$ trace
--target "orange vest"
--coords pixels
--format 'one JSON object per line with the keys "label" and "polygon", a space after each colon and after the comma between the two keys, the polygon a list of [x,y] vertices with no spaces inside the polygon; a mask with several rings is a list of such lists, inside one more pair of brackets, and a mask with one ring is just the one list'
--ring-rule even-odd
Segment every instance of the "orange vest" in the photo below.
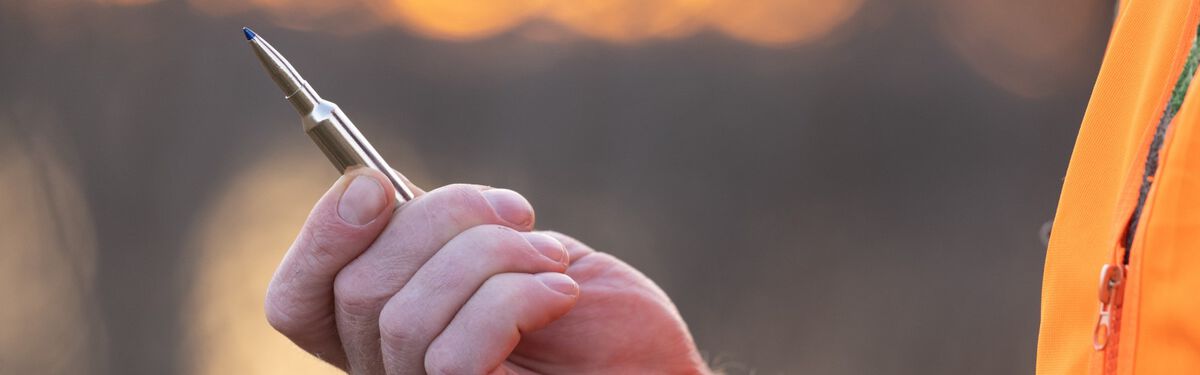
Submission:
{"label": "orange vest", "polygon": [[[1200,5],[1188,0],[1123,1],[1067,172],[1046,258],[1037,364],[1037,374],[1200,374],[1200,92],[1200,76],[1190,85],[1181,109],[1166,129],[1156,170],[1126,256],[1125,237],[1139,195],[1151,141],[1198,29]],[[1110,272],[1107,280],[1101,280],[1106,264]]]}

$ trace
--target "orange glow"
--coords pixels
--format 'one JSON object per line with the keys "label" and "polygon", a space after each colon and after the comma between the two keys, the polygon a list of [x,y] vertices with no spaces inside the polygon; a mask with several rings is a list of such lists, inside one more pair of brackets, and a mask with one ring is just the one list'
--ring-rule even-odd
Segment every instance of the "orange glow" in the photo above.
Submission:
{"label": "orange glow", "polygon": [[390,0],[385,10],[389,9],[393,20],[419,33],[432,38],[451,40],[474,40],[494,35],[520,24],[541,11],[547,2],[543,0],[501,0],[487,1],[465,0]]}
{"label": "orange glow", "polygon": [[559,2],[550,7],[547,16],[551,19],[587,36],[612,42],[625,43],[657,38],[670,38],[690,35],[704,25],[700,17],[711,1],[699,0],[579,0]]}
{"label": "orange glow", "polygon": [[[470,41],[489,37],[518,28],[530,21],[540,20],[552,22],[583,36],[623,44],[652,40],[685,37],[707,28],[722,32],[738,40],[765,46],[776,46],[807,42],[819,39],[850,18],[861,6],[863,0],[776,0],[749,2],[726,0],[585,0],[570,1],[536,0],[354,0],[345,3],[313,0],[189,0],[194,7],[211,15],[230,15],[256,10],[269,14],[276,23],[289,28],[318,31],[351,32],[366,30],[383,25],[401,26],[425,37],[454,41]],[[563,33],[558,29],[539,28],[537,32],[517,35],[529,35],[538,40],[562,40],[548,33]],[[148,1],[144,0],[100,0],[105,1]]]}
{"label": "orange glow", "polygon": [[755,44],[772,46],[813,41],[826,35],[835,27],[849,19],[862,6],[862,0],[768,0],[752,1],[722,0],[715,2],[706,15],[711,25],[735,38]]}
{"label": "orange glow", "polygon": [[1048,2],[1033,0],[986,0],[967,2],[945,0],[939,5],[942,36],[973,69],[987,80],[1007,91],[1025,97],[1039,97],[1049,94],[1063,84],[1062,79],[1073,76],[1068,71],[1084,64],[1093,57],[1078,53],[1080,44],[1099,27],[1096,17],[1102,14],[1095,7],[1104,5],[1084,0],[1071,0]]}

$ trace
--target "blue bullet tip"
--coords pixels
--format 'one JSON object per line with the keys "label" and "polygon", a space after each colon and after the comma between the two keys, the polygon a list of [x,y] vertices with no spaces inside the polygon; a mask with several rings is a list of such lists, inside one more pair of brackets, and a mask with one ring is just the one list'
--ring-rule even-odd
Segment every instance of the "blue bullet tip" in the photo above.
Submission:
{"label": "blue bullet tip", "polygon": [[243,27],[243,31],[245,36],[247,40],[253,40],[256,36],[256,35],[251,29],[247,27]]}

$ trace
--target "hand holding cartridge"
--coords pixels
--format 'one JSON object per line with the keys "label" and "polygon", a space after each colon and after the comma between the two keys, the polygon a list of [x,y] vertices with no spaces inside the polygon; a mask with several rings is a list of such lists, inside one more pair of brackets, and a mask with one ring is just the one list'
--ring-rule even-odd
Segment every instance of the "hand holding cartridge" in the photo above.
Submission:
{"label": "hand holding cartridge", "polygon": [[353,374],[644,373],[708,373],[674,304],[652,281],[627,264],[559,233],[534,231],[535,217],[531,204],[517,192],[477,185],[450,185],[423,193],[390,168],[335,105],[320,98],[276,50],[247,28],[245,34],[270,75],[302,117],[306,131],[344,176],[318,201],[270,283],[265,305],[268,322],[300,347],[327,362]]}

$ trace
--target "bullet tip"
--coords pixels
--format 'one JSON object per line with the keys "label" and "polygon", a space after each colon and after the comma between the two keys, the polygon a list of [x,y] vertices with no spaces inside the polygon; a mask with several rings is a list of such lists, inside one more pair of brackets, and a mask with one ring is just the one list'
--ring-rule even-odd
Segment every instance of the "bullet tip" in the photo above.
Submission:
{"label": "bullet tip", "polygon": [[253,40],[256,36],[256,35],[251,29],[247,27],[243,27],[243,32],[247,40]]}

